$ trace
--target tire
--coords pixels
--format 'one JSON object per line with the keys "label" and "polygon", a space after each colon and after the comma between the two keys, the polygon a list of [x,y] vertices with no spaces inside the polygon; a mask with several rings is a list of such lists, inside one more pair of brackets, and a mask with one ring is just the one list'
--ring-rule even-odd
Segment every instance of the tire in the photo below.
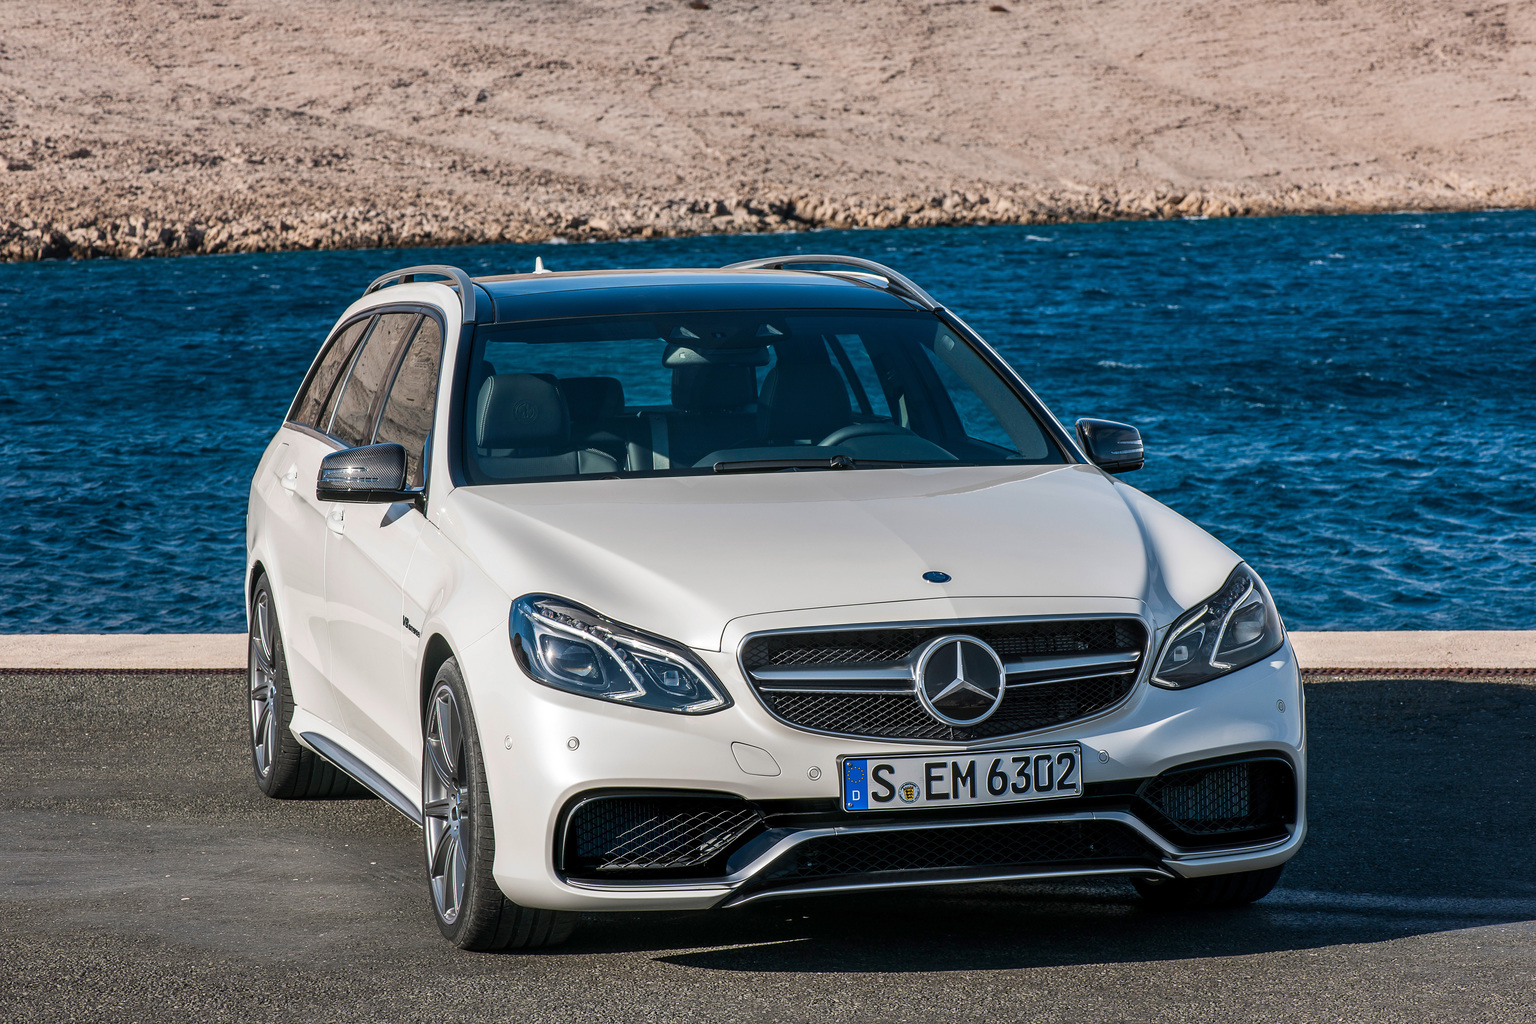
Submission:
{"label": "tire", "polygon": [[1162,880],[1135,878],[1131,881],[1141,897],[1150,907],[1161,910],[1195,910],[1227,908],[1250,904],[1267,896],[1278,882],[1284,868],[1284,864],[1265,869],[1189,879]]}
{"label": "tire", "polygon": [[290,730],[294,704],[286,664],[285,651],[268,581],[265,576],[258,579],[251,601],[248,654],[249,710],[248,721],[252,764],[258,787],[269,797],[284,799],[340,798],[365,795],[366,791],[332,764],[301,745]]}
{"label": "tire", "polygon": [[493,878],[495,834],[478,731],[463,679],[455,660],[450,659],[438,671],[425,712],[422,775],[425,848],[429,901],[442,934],[459,948],[478,951],[548,947],[564,941],[573,929],[575,914],[522,907],[505,898]]}

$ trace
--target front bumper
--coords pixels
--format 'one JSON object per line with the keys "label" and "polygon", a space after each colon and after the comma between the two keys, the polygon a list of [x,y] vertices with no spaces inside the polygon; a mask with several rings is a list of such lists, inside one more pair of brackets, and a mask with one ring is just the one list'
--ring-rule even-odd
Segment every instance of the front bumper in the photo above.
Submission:
{"label": "front bumper", "polygon": [[[577,910],[702,909],[807,893],[1025,879],[1119,875],[1193,877],[1271,867],[1292,857],[1306,832],[1304,722],[1299,673],[1289,643],[1264,661],[1188,691],[1167,691],[1140,682],[1128,701],[1103,716],[1019,737],[964,745],[840,739],[801,732],[773,719],[740,681],[729,655],[699,652],[730,689],[736,705],[713,715],[684,717],[616,705],[554,691],[525,679],[513,660],[505,637],[493,633],[462,654],[484,749],[496,837],[495,879],[508,897],[525,906]],[[1293,812],[1282,832],[1257,841],[1197,848],[1175,842],[1132,802],[1108,800],[1009,805],[978,815],[867,818],[839,811],[838,756],[996,749],[1073,741],[1084,747],[1083,781],[1090,789],[1111,790],[1195,762],[1261,754],[1290,764],[1296,789]],[[560,867],[566,811],[583,794],[603,790],[716,793],[771,807],[810,801],[828,810],[810,819],[762,832],[710,877],[610,881],[573,875]],[[784,869],[800,852],[851,839],[872,850],[923,832],[945,842],[990,842],[1005,835],[999,829],[1107,836],[1127,845],[1089,857],[1006,864],[954,864],[809,877]]]}

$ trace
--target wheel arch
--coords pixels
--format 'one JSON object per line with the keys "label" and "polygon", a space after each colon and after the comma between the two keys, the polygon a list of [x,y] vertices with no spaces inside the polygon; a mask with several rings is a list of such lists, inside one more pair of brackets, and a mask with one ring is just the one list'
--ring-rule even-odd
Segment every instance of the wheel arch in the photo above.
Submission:
{"label": "wheel arch", "polygon": [[425,720],[425,713],[437,672],[446,661],[456,656],[448,640],[440,633],[433,633],[425,643],[419,678],[418,711],[420,720]]}
{"label": "wheel arch", "polygon": [[252,562],[248,569],[246,583],[246,605],[248,609],[254,599],[256,586],[259,580],[270,575],[263,562],[259,558]]}

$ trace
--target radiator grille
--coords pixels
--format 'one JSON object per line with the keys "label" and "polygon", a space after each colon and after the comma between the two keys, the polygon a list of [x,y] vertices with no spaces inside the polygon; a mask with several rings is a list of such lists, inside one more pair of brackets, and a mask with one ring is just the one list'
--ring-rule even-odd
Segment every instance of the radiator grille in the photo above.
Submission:
{"label": "radiator grille", "polygon": [[750,638],[742,648],[742,664],[749,673],[758,668],[863,663],[898,662],[927,641],[955,631],[981,639],[993,647],[1005,662],[1012,658],[1108,652],[1127,649],[1141,649],[1145,644],[1145,629],[1136,619],[1090,619],[1080,620],[1001,623],[938,624],[929,626],[841,630],[791,634],[774,634]]}
{"label": "radiator grille", "polygon": [[[1120,654],[1145,650],[1147,633],[1138,619],[1094,619],[1013,623],[953,624],[770,635],[748,638],[741,651],[741,662],[758,696],[768,710],[791,725],[820,732],[857,737],[963,742],[1034,731],[1092,716],[1121,702],[1136,684],[1136,658],[1089,675],[1084,671],[1063,671],[1060,679],[1035,679],[1028,686],[1011,685],[995,713],[981,723],[956,727],[937,720],[924,709],[913,693],[793,692],[780,681],[759,679],[755,673],[767,670],[801,670],[813,688],[816,670],[871,671],[869,687],[902,690],[912,684],[874,675],[882,670],[901,669],[926,642],[947,634],[962,633],[987,642],[1005,663],[1031,658]],[[844,675],[831,690],[859,688],[862,680]]]}

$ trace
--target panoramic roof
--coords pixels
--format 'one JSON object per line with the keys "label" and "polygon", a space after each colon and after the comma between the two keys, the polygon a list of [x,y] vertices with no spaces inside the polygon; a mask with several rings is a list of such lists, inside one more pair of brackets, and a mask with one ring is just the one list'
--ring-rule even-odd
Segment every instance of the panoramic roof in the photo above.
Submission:
{"label": "panoramic roof", "polygon": [[497,276],[474,279],[492,301],[495,322],[563,317],[675,311],[772,308],[912,310],[913,306],[878,286],[830,274],[800,271],[754,270],[640,270],[636,271],[594,271]]}

